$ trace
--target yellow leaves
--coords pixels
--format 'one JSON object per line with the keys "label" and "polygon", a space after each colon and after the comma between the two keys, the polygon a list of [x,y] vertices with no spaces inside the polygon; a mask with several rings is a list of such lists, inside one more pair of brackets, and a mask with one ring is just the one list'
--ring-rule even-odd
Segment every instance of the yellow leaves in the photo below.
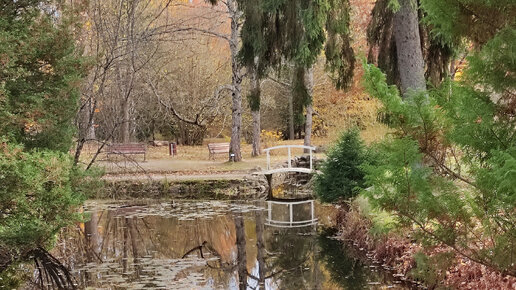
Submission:
{"label": "yellow leaves", "polygon": [[39,70],[44,73],[47,74],[52,74],[54,73],[54,69],[53,69],[52,65],[51,65],[47,63],[48,64],[43,64],[40,68]]}
{"label": "yellow leaves", "polygon": [[33,136],[41,132],[42,130],[42,126],[33,120],[29,120],[24,124],[23,128],[25,133],[29,135]]}
{"label": "yellow leaves", "polygon": [[260,136],[260,138],[265,148],[272,147],[276,145],[282,138],[282,134],[278,131],[274,131],[262,130]]}
{"label": "yellow leaves", "polygon": [[463,76],[463,72],[462,70],[458,70],[455,74],[454,80],[459,81],[461,80]]}

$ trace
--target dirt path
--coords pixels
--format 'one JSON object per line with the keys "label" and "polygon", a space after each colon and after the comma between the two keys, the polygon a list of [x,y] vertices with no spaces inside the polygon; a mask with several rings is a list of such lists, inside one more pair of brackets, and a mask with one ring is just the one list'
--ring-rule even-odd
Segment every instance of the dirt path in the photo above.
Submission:
{"label": "dirt path", "polygon": [[148,160],[144,162],[140,160],[124,160],[116,162],[111,162],[103,161],[96,163],[105,169],[107,174],[146,173],[169,173],[198,171],[203,172],[215,172],[224,171],[228,172],[239,171],[249,171],[254,169],[263,168],[266,166],[266,160],[256,159],[236,163],[221,161],[189,160],[185,160],[168,158],[166,159],[156,159]]}
{"label": "dirt path", "polygon": [[[143,156],[130,157],[126,159],[122,158],[99,161],[96,164],[104,169],[106,174],[104,180],[143,180],[147,179],[152,180],[156,179],[179,180],[189,180],[240,179],[250,176],[252,172],[261,171],[267,167],[267,160],[266,156],[245,159],[240,162],[229,162],[222,158],[218,158],[215,160],[195,159],[193,155],[177,156],[172,157],[165,154],[154,152],[153,151],[164,148],[152,148],[151,154],[147,160],[143,162]],[[280,155],[275,155],[270,158],[273,165],[286,162],[288,156]],[[302,150],[298,153],[302,154]]]}
{"label": "dirt path", "polygon": [[229,172],[216,174],[195,174],[197,173],[188,174],[186,171],[185,174],[179,174],[175,173],[169,174],[127,174],[107,175],[102,178],[105,180],[111,181],[126,180],[164,180],[173,181],[196,180],[233,180],[242,179],[250,176],[250,174],[246,173]]}

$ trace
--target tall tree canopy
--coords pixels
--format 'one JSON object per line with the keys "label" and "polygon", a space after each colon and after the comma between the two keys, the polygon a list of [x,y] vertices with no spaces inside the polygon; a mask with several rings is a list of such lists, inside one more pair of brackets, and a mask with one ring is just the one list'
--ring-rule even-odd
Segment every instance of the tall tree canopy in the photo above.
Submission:
{"label": "tall tree canopy", "polygon": [[[350,85],[356,60],[350,44],[349,27],[350,18],[349,13],[350,8],[348,0],[257,0],[249,1],[239,0],[239,5],[243,12],[244,22],[241,35],[242,45],[239,55],[241,63],[253,74],[252,89],[247,99],[253,112],[254,127],[253,139],[259,139],[258,118],[260,102],[260,92],[258,80],[266,74],[269,68],[276,68],[279,72],[286,63],[294,63],[292,92],[296,102],[307,109],[305,135],[305,145],[310,145],[312,109],[313,70],[311,69],[324,47],[326,54],[326,65],[337,88],[346,88]],[[258,145],[253,141],[253,155]]]}
{"label": "tall tree canopy", "polygon": [[242,62],[248,68],[255,66],[255,57],[260,58],[257,67],[260,76],[264,75],[268,68],[274,67],[279,68],[287,61],[293,61],[297,66],[308,68],[313,66],[324,47],[326,56],[328,70],[332,73],[337,88],[346,88],[350,83],[355,62],[354,54],[350,44],[351,40],[349,34],[350,9],[348,0],[305,0],[301,1],[289,0],[260,0],[246,1],[240,0],[239,4],[243,12],[244,22],[242,29],[242,47],[239,55]]}

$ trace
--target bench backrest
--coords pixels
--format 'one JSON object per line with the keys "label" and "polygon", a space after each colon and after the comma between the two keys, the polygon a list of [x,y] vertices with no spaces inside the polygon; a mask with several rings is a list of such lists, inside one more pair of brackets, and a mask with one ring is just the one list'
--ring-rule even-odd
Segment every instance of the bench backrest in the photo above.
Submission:
{"label": "bench backrest", "polygon": [[142,153],[146,152],[146,145],[142,143],[115,143],[107,146],[107,151],[110,152],[118,152],[122,153],[133,152],[142,152]]}
{"label": "bench backrest", "polygon": [[209,143],[208,146],[210,153],[228,153],[230,144],[228,143]]}

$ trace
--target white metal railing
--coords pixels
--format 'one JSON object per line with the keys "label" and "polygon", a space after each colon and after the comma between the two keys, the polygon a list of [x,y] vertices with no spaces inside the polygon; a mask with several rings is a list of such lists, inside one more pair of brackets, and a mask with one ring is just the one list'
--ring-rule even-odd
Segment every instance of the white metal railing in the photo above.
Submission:
{"label": "white metal railing", "polygon": [[287,148],[288,152],[288,168],[293,168],[292,165],[292,159],[291,148],[294,148],[309,149],[310,163],[310,170],[314,169],[313,168],[313,153],[316,149],[315,147],[302,145],[279,145],[281,146],[276,146],[264,149],[266,153],[267,157],[267,170],[271,170],[270,159],[270,151],[278,149],[282,149]]}
{"label": "white metal railing", "polygon": [[[318,220],[315,216],[314,200],[307,200],[305,201],[297,201],[293,202],[279,201],[268,201],[268,208],[267,206],[268,215],[266,221],[266,225],[277,227],[289,228],[310,226],[317,224]],[[273,220],[272,217],[272,204],[287,205],[289,210],[289,221]],[[307,204],[310,203],[310,219],[299,221],[294,221],[294,215],[293,206],[301,204]]]}

